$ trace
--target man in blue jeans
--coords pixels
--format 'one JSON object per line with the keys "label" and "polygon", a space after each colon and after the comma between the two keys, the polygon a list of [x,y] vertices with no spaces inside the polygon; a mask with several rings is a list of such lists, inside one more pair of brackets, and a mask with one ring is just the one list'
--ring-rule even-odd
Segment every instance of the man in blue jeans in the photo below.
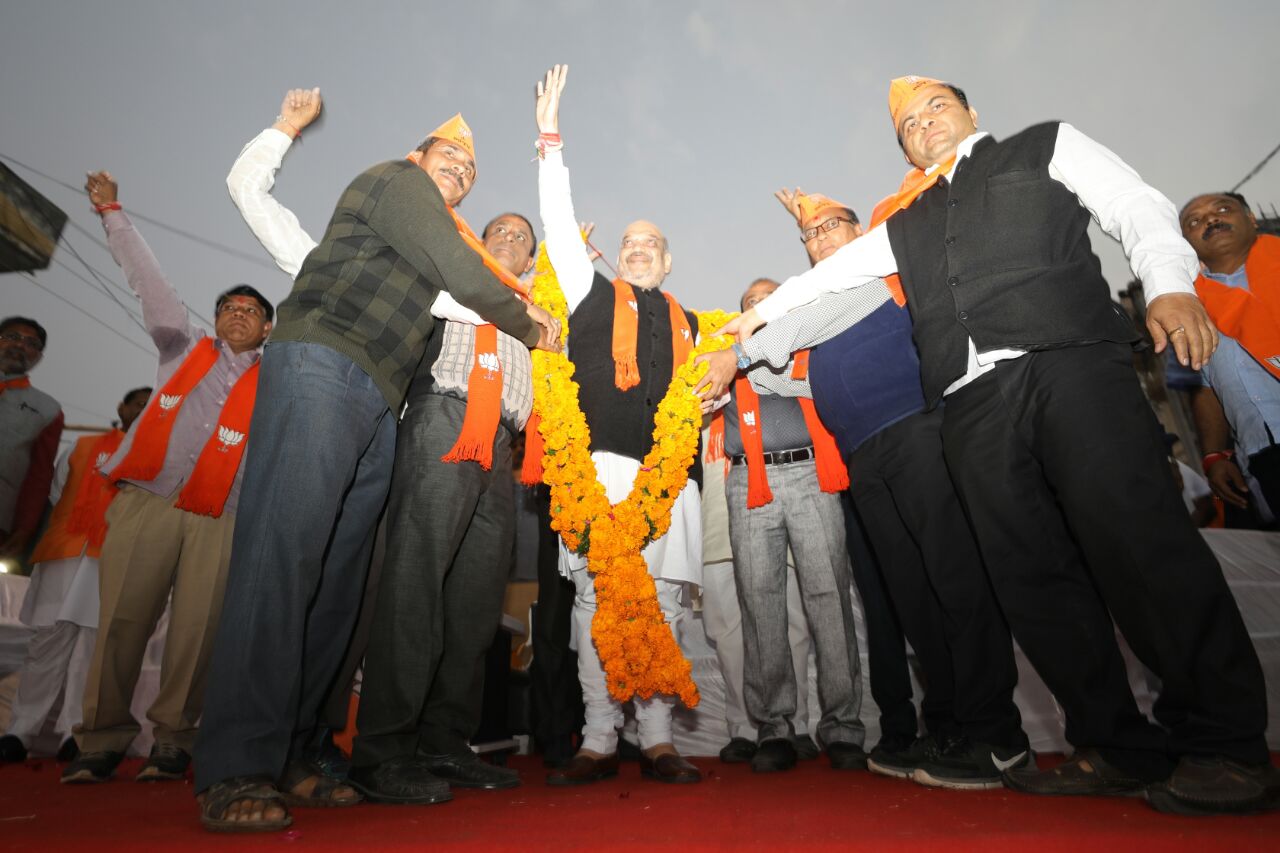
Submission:
{"label": "man in blue jeans", "polygon": [[359,607],[375,526],[389,489],[396,431],[395,418],[434,326],[429,307],[441,289],[529,346],[558,347],[559,327],[544,311],[524,304],[485,267],[496,262],[469,246],[450,209],[467,195],[477,174],[471,131],[458,115],[427,137],[416,159],[381,163],[358,175],[341,196],[321,244],[308,256],[290,294],[280,306],[276,333],[262,359],[259,405],[253,417],[254,451],[247,462],[223,615],[215,646],[202,728],[196,747],[196,786],[205,826],[213,830],[274,830],[292,822],[283,805],[347,805],[359,799],[351,788],[318,775],[295,755],[302,750],[343,658]]}

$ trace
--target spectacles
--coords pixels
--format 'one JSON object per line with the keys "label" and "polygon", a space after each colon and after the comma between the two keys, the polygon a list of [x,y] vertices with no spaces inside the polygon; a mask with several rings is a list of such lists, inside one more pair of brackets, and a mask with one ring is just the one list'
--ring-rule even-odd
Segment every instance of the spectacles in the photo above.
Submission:
{"label": "spectacles", "polygon": [[816,237],[820,231],[825,232],[830,232],[838,228],[840,223],[846,223],[852,226],[857,224],[856,220],[835,217],[826,220],[817,226],[802,230],[801,235],[802,242],[808,242]]}
{"label": "spectacles", "polygon": [[234,313],[242,313],[250,317],[255,317],[262,313],[260,309],[256,306],[241,303],[225,302],[218,309],[217,314],[224,315]]}
{"label": "spectacles", "polygon": [[43,345],[41,341],[38,337],[26,335],[18,332],[7,331],[0,334],[0,339],[8,342],[19,343],[31,349],[41,352],[43,351]]}

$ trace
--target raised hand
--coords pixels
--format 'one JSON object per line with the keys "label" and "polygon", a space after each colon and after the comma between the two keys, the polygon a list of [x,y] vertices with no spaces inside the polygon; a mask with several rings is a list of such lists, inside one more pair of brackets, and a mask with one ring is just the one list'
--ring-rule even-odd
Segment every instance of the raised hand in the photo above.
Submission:
{"label": "raised hand", "polygon": [[801,213],[798,198],[805,193],[798,187],[793,190],[784,187],[774,193],[775,197],[799,223],[801,217]]}
{"label": "raised hand", "polygon": [[103,171],[88,173],[85,188],[92,204],[97,206],[118,202],[118,185],[109,172]]}
{"label": "raised hand", "polygon": [[555,65],[546,74],[544,80],[537,83],[536,118],[540,134],[559,134],[558,113],[560,98],[567,80],[568,65]]}
{"label": "raised hand", "polygon": [[322,107],[322,100],[319,87],[311,89],[291,89],[285,95],[274,127],[294,138],[318,117]]}

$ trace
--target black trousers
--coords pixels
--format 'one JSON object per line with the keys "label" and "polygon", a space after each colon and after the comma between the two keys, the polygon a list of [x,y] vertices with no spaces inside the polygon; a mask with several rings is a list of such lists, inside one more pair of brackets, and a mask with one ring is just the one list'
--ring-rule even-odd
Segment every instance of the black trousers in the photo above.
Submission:
{"label": "black trousers", "polygon": [[1280,522],[1280,444],[1274,444],[1269,447],[1252,455],[1248,459],[1249,474],[1257,480],[1266,501],[1274,517]]}
{"label": "black trousers", "polygon": [[477,462],[447,463],[440,461],[457,439],[465,413],[464,402],[440,395],[425,394],[411,400],[399,430],[388,512],[387,548],[366,658],[352,762],[356,766],[368,766],[414,754],[464,754],[480,720],[484,657],[499,624],[514,531],[510,432],[500,425],[495,438],[492,468],[486,472]]}
{"label": "black trousers", "polygon": [[1013,694],[1018,678],[1009,631],[992,592],[973,534],[964,515],[944,459],[941,434],[943,415],[941,409],[915,414],[890,426],[863,443],[849,458],[851,492],[875,549],[900,622],[923,668],[926,681],[925,707],[937,701],[954,716],[944,724],[981,743],[1018,748],[1026,744]]}
{"label": "black trousers", "polygon": [[[1216,754],[1249,763],[1267,762],[1265,691],[1259,662],[1216,559],[1190,521],[1171,476],[1160,429],[1140,389],[1127,346],[1103,343],[1033,353],[998,363],[992,371],[949,396],[944,410],[943,439],[946,459],[975,530],[995,591],[1014,635],[1066,714],[1066,738],[1078,748],[1097,747],[1109,762],[1155,779],[1170,771],[1173,759],[1185,754]],[[1163,686],[1153,712],[1163,728],[1151,724],[1136,708],[1114,636],[1113,619],[1140,660],[1160,678]]]}
{"label": "black trousers", "polygon": [[[915,706],[912,702],[912,687],[903,631],[886,589],[880,566],[851,500],[846,494],[841,500],[846,522],[846,542],[854,581],[862,606],[866,635],[870,690],[880,712],[881,739],[912,741],[917,736],[918,726]],[[950,718],[950,707],[943,693],[938,693],[938,701],[930,703],[927,695],[923,710],[927,726],[944,725]]]}
{"label": "black trousers", "polygon": [[531,627],[533,655],[530,677],[530,686],[533,733],[540,750],[572,754],[571,737],[581,730],[584,710],[577,670],[577,653],[570,648],[572,629],[572,605],[576,593],[573,582],[561,575],[558,568],[558,539],[550,527],[550,497],[548,488],[539,485],[536,496],[539,525],[537,571],[538,591],[533,623]]}

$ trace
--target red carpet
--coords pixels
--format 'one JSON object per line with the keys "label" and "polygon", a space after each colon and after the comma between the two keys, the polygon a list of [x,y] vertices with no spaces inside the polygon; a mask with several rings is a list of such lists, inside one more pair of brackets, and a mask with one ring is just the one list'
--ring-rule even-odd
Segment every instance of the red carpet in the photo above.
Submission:
{"label": "red carpet", "polygon": [[281,851],[436,849],[502,850],[585,849],[953,850],[970,848],[1093,851],[1110,850],[1280,850],[1280,813],[1243,817],[1187,818],[1160,815],[1136,799],[1054,799],[1030,797],[1003,790],[971,793],[934,790],[861,772],[832,772],[821,758],[782,775],[763,776],[710,759],[697,760],[707,777],[700,785],[672,786],[641,780],[636,763],[624,763],[620,778],[578,789],[548,788],[538,759],[515,758],[525,786],[502,792],[459,791],[451,803],[422,807],[360,805],[350,809],[296,810],[292,829],[267,835],[214,835],[200,829],[189,783],[136,784],[130,781],[140,762],[125,762],[113,783],[96,786],[58,785],[59,768],[52,760],[0,767],[0,850],[132,850],[259,849]]}

